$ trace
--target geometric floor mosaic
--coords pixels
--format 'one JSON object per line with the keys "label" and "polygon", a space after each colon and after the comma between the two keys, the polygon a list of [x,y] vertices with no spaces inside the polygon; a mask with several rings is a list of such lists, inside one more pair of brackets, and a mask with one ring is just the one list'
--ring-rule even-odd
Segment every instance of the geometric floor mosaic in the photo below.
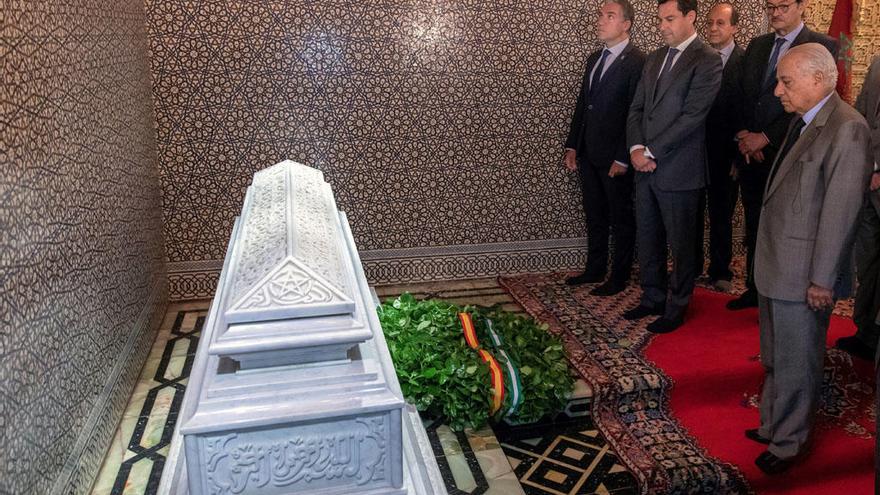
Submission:
{"label": "geometric floor mosaic", "polygon": [[96,495],[144,495],[156,493],[198,344],[198,337],[204,323],[209,302],[201,302],[171,305],[127,407],[92,491]]}
{"label": "geometric floor mosaic", "polygon": [[[620,465],[589,417],[590,392],[581,384],[567,410],[552,422],[534,425],[487,428],[476,431],[454,432],[444,425],[426,423],[427,434],[450,495],[580,494],[625,495],[636,493],[635,478]],[[153,495],[157,489],[210,301],[196,301],[170,305],[153,347],[92,491],[92,495]],[[500,303],[507,311],[524,312],[493,279],[483,279],[376,287],[380,300],[395,297],[406,290],[418,298],[436,298],[459,304],[491,305]]]}
{"label": "geometric floor mosaic", "polygon": [[638,493],[637,480],[621,463],[602,436],[593,425],[590,416],[563,422],[505,428],[495,428],[495,433],[523,489],[526,494],[589,494],[634,495]]}

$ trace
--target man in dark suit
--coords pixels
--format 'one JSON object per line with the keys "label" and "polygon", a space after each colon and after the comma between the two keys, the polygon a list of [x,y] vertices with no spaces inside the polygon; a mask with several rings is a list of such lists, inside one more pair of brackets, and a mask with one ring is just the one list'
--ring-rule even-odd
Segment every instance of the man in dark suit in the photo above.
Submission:
{"label": "man in dark suit", "polygon": [[827,48],[836,60],[838,50],[836,41],[829,37],[812,31],[805,26],[802,19],[809,0],[767,0],[766,7],[769,20],[774,32],[757,37],[749,44],[744,57],[740,87],[741,95],[738,99],[738,107],[742,110],[739,116],[739,130],[737,134],[741,156],[739,161],[738,174],[745,218],[747,258],[747,289],[744,294],[728,303],[728,309],[736,310],[757,306],[757,294],[754,278],[754,256],[763,194],[770,169],[793,115],[784,110],[778,98],[773,94],[777,62],[792,47],[810,42],[820,43]]}
{"label": "man in dark suit", "polygon": [[629,155],[626,144],[626,116],[640,76],[645,57],[644,53],[630,42],[629,33],[633,19],[633,8],[628,0],[608,0],[600,7],[596,21],[596,35],[606,46],[589,56],[566,145],[564,164],[571,171],[578,170],[583,194],[583,206],[587,222],[588,238],[588,261],[585,273],[566,280],[569,285],[600,282],[605,279],[609,255],[609,230],[614,234],[614,253],[610,276],[604,284],[593,289],[591,294],[605,296],[616,294],[625,288],[630,278],[635,244],[635,220],[633,212],[632,189],[633,174],[629,162]]}
{"label": "man in dark suit", "polygon": [[880,334],[880,267],[880,171],[877,166],[880,162],[880,57],[876,57],[872,62],[860,93],[854,106],[866,119],[871,130],[871,136],[874,165],[869,191],[867,191],[860,216],[860,223],[855,245],[855,259],[857,267],[859,285],[853,310],[853,319],[857,327],[856,335],[839,338],[835,346],[856,357],[868,360],[874,358]]}
{"label": "man in dark suit", "polygon": [[736,200],[736,185],[733,179],[733,163],[738,154],[735,138],[737,130],[735,115],[739,112],[737,94],[744,50],[735,43],[734,36],[738,30],[739,12],[731,3],[723,2],[714,5],[706,19],[707,38],[711,47],[721,55],[723,67],[721,88],[707,118],[706,129],[709,178],[705,197],[701,197],[697,236],[698,258],[698,275],[703,269],[703,222],[704,204],[707,195],[710,230],[708,275],[713,286],[718,290],[730,293],[732,276],[730,265],[732,257],[732,221]]}
{"label": "man in dark suit", "polygon": [[821,394],[826,335],[831,313],[837,298],[848,296],[849,284],[842,282],[850,268],[857,219],[872,168],[869,129],[864,117],[840,99],[834,90],[837,77],[836,61],[822,44],[806,43],[792,48],[779,60],[775,91],[786,111],[797,113],[780,141],[780,149],[771,168],[763,202],[755,255],[755,281],[759,294],[760,354],[765,373],[760,405],[760,428],[745,431],[749,439],[768,445],[767,451],[758,456],[754,463],[768,475],[784,471],[805,454],[808,448],[813,421]]}
{"label": "man in dark suit", "polygon": [[[870,129],[873,170],[870,181],[869,189],[863,202],[855,246],[855,258],[857,266],[859,284],[853,311],[853,319],[857,327],[857,333],[853,336],[845,337],[838,340],[835,346],[854,356],[864,358],[873,355],[875,366],[877,388],[875,406],[880,411],[880,351],[877,346],[880,335],[880,57],[875,57],[870,66],[859,95],[854,106],[866,119]],[[875,435],[875,494],[880,495],[880,435]],[[877,415],[876,431],[880,432],[880,415]]]}
{"label": "man in dark suit", "polygon": [[[659,29],[667,45],[648,55],[628,116],[627,131],[631,162],[636,171],[635,178],[638,250],[642,293],[640,304],[623,314],[626,319],[633,320],[655,315],[661,316],[648,325],[648,330],[657,333],[671,332],[681,325],[693,291],[697,268],[696,249],[697,210],[706,179],[705,121],[721,85],[722,62],[718,53],[698,39],[695,29],[697,1],[693,0],[659,0]],[[673,270],[667,281],[667,241],[672,252]]]}

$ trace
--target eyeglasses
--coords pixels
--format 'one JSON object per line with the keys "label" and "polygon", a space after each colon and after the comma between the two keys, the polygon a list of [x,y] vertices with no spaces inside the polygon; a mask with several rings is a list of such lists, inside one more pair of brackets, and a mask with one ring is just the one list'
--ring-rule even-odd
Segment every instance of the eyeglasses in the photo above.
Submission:
{"label": "eyeglasses", "polygon": [[787,13],[790,7],[801,2],[795,2],[784,4],[774,5],[770,4],[766,4],[764,7],[767,13],[772,15],[776,11],[782,14]]}

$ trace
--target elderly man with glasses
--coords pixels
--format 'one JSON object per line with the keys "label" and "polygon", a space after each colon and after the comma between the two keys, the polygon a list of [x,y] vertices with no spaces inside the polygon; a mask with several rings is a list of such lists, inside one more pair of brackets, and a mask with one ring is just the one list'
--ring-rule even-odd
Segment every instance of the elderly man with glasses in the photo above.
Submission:
{"label": "elderly man with glasses", "polygon": [[757,37],[749,44],[744,57],[741,72],[737,137],[740,156],[737,165],[745,219],[747,258],[747,290],[742,296],[729,302],[727,306],[731,311],[757,306],[758,300],[754,279],[754,267],[755,249],[763,194],[771,166],[785,136],[793,115],[785,110],[779,100],[773,93],[776,80],[776,64],[792,47],[812,42],[825,46],[836,60],[838,49],[836,41],[828,36],[811,31],[802,21],[809,0],[769,0],[765,7],[773,32]]}

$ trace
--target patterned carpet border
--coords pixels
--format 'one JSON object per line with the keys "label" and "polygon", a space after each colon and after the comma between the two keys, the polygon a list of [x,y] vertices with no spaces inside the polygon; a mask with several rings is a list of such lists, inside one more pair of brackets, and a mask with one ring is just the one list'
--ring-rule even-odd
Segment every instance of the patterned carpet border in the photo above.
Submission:
{"label": "patterned carpet border", "polygon": [[499,283],[534,318],[549,325],[550,330],[562,338],[567,348],[571,364],[593,389],[592,413],[597,427],[639,480],[642,494],[753,494],[742,474],[736,467],[708,455],[669,412],[667,400],[673,383],[658,367],[644,357],[642,351],[650,340],[650,335],[645,329],[646,321],[629,322],[621,318],[622,312],[638,303],[639,289],[635,283],[619,296],[611,298],[597,298],[588,295],[588,287],[573,288],[564,284],[566,272],[508,277],[499,277]]}

